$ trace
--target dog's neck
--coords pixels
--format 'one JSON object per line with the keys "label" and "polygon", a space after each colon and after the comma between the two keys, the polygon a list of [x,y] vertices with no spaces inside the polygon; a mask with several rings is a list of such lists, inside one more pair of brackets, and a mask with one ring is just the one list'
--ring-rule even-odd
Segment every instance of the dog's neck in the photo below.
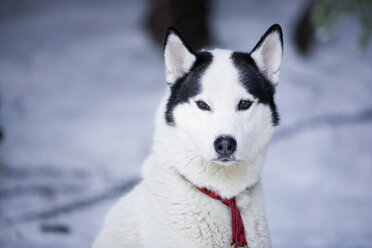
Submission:
{"label": "dog's neck", "polygon": [[198,187],[205,187],[215,192],[223,198],[232,198],[258,182],[260,178],[261,170],[266,152],[267,144],[250,152],[253,154],[248,154],[246,160],[227,166],[220,165],[203,159],[194,148],[195,146],[190,139],[186,137],[182,137],[172,132],[172,127],[166,127],[161,133],[157,132],[153,148],[152,157],[154,163],[150,165],[152,170],[157,170],[168,169],[181,175],[194,185]]}

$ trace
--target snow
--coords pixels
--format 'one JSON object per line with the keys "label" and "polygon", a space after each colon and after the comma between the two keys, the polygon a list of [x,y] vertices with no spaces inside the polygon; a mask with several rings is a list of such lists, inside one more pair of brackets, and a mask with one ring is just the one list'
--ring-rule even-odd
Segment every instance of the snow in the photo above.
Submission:
{"label": "snow", "polygon": [[[23,12],[10,14],[2,18],[0,24],[0,116],[5,135],[0,152],[0,246],[5,248],[20,247],[88,247],[100,228],[104,214],[119,196],[118,191],[128,190],[135,179],[140,177],[140,167],[149,151],[152,140],[154,111],[166,86],[161,50],[150,41],[143,29],[142,17],[145,6],[143,1],[111,1],[52,1],[42,5],[36,3]],[[285,47],[280,81],[276,98],[282,119],[269,151],[263,175],[268,220],[274,248],[304,247],[370,247],[372,243],[372,153],[371,49],[362,53],[353,48],[356,34],[347,21],[329,44],[319,46],[311,58],[302,58],[296,52],[290,39],[293,23],[303,2],[280,1],[217,1],[212,21],[218,47],[249,51],[272,23],[281,23],[284,31]],[[68,232],[42,232],[44,225],[67,227]]]}

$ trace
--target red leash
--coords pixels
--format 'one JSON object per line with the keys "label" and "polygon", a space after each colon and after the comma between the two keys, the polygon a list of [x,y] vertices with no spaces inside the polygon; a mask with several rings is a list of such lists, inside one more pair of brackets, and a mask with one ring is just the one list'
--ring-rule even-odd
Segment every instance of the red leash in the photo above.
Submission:
{"label": "red leash", "polygon": [[218,195],[214,192],[205,188],[200,188],[195,186],[198,190],[212,198],[220,201],[225,205],[229,207],[230,207],[231,212],[232,224],[232,244],[231,242],[232,247],[247,247],[247,241],[246,241],[244,225],[241,217],[240,212],[236,205],[235,200],[235,198],[227,199],[223,199]]}

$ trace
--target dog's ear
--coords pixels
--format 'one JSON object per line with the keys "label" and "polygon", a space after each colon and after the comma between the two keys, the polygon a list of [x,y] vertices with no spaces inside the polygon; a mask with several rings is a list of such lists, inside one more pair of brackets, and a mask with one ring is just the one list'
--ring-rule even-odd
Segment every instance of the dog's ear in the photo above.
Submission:
{"label": "dog's ear", "polygon": [[280,67],[283,50],[283,43],[282,30],[279,24],[275,24],[271,26],[261,38],[250,54],[259,69],[264,75],[267,79],[276,86],[279,80]]}
{"label": "dog's ear", "polygon": [[173,27],[169,27],[166,34],[164,42],[164,50],[165,66],[166,80],[168,84],[171,84],[188,72],[189,72],[194,63],[196,59],[195,53],[187,44],[183,38],[177,30]]}

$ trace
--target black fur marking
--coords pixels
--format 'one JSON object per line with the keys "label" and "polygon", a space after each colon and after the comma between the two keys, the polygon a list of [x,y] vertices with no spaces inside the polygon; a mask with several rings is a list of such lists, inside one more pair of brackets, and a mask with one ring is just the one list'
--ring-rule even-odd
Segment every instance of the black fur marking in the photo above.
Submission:
{"label": "black fur marking", "polygon": [[184,38],[179,31],[175,28],[171,26],[167,29],[163,45],[163,51],[165,51],[165,48],[167,44],[169,36],[172,34],[174,34],[179,37],[183,44],[186,48],[191,54],[196,55],[196,53],[194,51],[188,44],[185,40]]}
{"label": "black fur marking", "polygon": [[272,122],[274,126],[279,125],[279,116],[274,100],[275,88],[271,82],[269,82],[259,70],[254,61],[248,53],[238,52],[234,52],[231,56],[234,66],[238,69],[239,73],[240,81],[247,91],[259,100],[259,103],[266,104],[270,106],[272,113]]}
{"label": "black fur marking", "polygon": [[200,82],[200,78],[211,63],[213,58],[212,54],[208,52],[205,51],[201,52],[195,53],[196,59],[190,71],[171,85],[171,94],[168,100],[165,116],[168,125],[175,125],[173,115],[173,110],[177,104],[188,102],[190,97],[192,97],[200,93],[201,87]]}
{"label": "black fur marking", "polygon": [[274,32],[277,32],[279,35],[280,40],[281,44],[282,52],[283,50],[283,36],[281,26],[279,24],[275,24],[271,26],[260,39],[258,43],[256,45],[252,50],[251,53],[255,51],[256,49],[260,48],[262,44],[267,37],[269,35]]}

